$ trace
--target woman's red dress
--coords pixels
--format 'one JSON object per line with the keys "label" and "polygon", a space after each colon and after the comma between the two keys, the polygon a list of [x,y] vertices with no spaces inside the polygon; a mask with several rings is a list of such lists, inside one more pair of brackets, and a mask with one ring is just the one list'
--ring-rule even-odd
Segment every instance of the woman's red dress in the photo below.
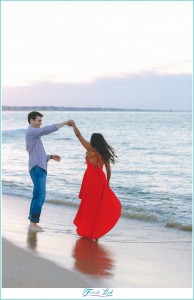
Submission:
{"label": "woman's red dress", "polygon": [[114,227],[118,220],[121,214],[121,204],[118,198],[110,188],[104,172],[103,171],[103,164],[99,167],[96,163],[95,165],[90,162],[87,156],[86,157],[87,168],[86,170],[83,179],[79,195],[81,202],[78,211],[74,220],[74,223],[77,227],[77,232],[79,236],[85,237],[89,239],[95,239],[99,238],[104,235],[108,232]]}

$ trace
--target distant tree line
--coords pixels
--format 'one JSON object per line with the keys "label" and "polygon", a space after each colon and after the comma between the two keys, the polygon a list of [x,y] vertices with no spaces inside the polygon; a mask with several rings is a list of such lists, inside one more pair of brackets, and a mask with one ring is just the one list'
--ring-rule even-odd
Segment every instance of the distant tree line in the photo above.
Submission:
{"label": "distant tree line", "polygon": [[2,106],[2,111],[44,111],[143,111],[150,111],[155,112],[153,111],[158,111],[162,112],[162,111],[166,112],[167,111],[169,112],[174,111],[175,113],[175,110],[152,110],[146,109],[148,110],[142,109],[132,109],[116,108],[90,107],[71,107],[53,106]]}

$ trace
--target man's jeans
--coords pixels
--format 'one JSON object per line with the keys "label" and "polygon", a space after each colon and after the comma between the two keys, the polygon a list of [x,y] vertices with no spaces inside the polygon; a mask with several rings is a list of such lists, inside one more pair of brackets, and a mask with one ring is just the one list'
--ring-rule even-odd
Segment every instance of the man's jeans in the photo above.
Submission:
{"label": "man's jeans", "polygon": [[45,170],[36,165],[30,171],[30,175],[34,185],[33,192],[33,197],[31,202],[30,211],[28,219],[32,222],[39,223],[42,206],[44,204],[46,193],[46,178],[47,174]]}

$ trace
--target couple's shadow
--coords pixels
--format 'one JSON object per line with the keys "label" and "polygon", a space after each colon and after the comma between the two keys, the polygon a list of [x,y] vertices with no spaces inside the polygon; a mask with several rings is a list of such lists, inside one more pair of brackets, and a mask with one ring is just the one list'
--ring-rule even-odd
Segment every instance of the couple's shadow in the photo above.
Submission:
{"label": "couple's shadow", "polygon": [[103,245],[101,245],[97,242],[92,241],[84,238],[79,238],[76,242],[72,252],[72,255],[75,260],[74,265],[74,267],[77,271],[94,276],[101,277],[112,277],[113,275],[114,263],[113,254]]}

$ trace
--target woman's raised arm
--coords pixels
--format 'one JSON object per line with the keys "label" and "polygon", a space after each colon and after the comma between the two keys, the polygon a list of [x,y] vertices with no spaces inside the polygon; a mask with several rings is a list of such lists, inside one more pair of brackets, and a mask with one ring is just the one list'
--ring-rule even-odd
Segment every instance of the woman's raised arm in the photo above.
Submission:
{"label": "woman's raised arm", "polygon": [[74,121],[72,120],[70,120],[68,125],[73,127],[75,135],[76,135],[80,142],[86,150],[92,150],[91,144],[87,141],[84,138],[77,127]]}

